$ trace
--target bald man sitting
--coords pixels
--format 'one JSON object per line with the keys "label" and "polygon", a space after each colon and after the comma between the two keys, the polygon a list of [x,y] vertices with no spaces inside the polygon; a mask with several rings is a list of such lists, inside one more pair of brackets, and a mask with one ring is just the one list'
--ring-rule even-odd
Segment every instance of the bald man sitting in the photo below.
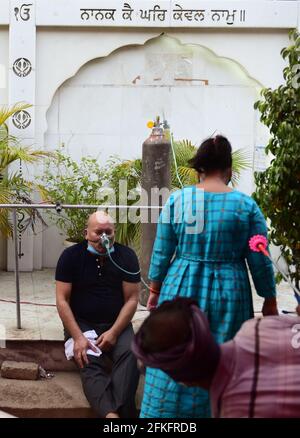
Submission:
{"label": "bald man sitting", "polygon": [[[59,259],[56,270],[56,286],[57,308],[65,329],[66,339],[73,338],[74,344],[74,358],[79,367],[84,391],[89,402],[97,414],[103,418],[136,417],[135,403],[135,394],[139,376],[135,359],[130,348],[133,337],[132,318],[137,308],[140,283],[139,265],[137,257],[133,250],[114,241],[114,223],[110,216],[102,212],[96,212],[89,217],[84,241],[64,250]],[[98,336],[95,344],[88,340],[84,333],[93,329]],[[101,350],[102,354],[97,356],[88,353],[96,350],[95,345]],[[126,273],[117,267],[115,263],[128,272]],[[103,238],[107,245],[102,246]]]}

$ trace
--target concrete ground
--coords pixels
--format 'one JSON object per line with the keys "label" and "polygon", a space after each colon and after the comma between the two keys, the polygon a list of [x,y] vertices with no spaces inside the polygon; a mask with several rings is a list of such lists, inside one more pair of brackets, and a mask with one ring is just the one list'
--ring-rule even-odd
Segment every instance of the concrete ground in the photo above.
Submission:
{"label": "concrete ground", "polygon": [[[47,269],[30,273],[20,273],[20,284],[21,300],[42,304],[48,304],[52,306],[37,306],[25,304],[21,305],[22,326],[21,330],[16,329],[16,304],[0,301],[0,360],[34,360],[49,370],[54,371],[54,378],[49,380],[25,381],[0,378],[0,410],[0,418],[5,418],[6,413],[19,417],[41,418],[58,418],[91,417],[95,416],[84,395],[81,386],[80,378],[74,364],[65,361],[62,342],[52,342],[54,341],[63,341],[62,326],[55,307],[55,293],[54,270]],[[14,273],[0,272],[0,300],[15,300],[15,282]],[[288,285],[283,284],[278,287],[278,300],[280,309],[293,312],[296,302]],[[133,320],[133,324],[136,329],[148,313],[144,307],[140,306]],[[260,313],[263,300],[253,292],[255,312]],[[143,389],[143,378],[141,378],[139,388],[137,392],[137,406],[140,406]],[[1,341],[6,338],[7,342],[6,349],[2,349]],[[68,364],[69,368],[62,365]]]}
{"label": "concrete ground", "polygon": [[[50,304],[50,306],[38,306],[26,304],[21,304],[21,321],[22,329],[17,329],[16,314],[16,304],[4,302],[2,300],[10,300],[15,301],[16,292],[15,287],[15,277],[13,272],[8,272],[0,271],[0,343],[3,338],[7,340],[63,340],[63,328],[55,306],[55,291],[54,270],[50,269],[31,272],[20,272],[20,291],[21,301],[25,301],[40,304]],[[139,305],[138,310],[133,319],[133,324],[135,328],[145,317],[148,313],[144,307]]]}

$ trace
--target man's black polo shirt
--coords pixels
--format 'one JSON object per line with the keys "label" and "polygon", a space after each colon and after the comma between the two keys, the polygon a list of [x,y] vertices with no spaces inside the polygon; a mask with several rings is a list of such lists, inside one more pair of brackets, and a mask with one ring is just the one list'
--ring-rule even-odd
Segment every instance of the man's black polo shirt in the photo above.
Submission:
{"label": "man's black polo shirt", "polygon": [[[59,259],[56,269],[55,280],[63,282],[72,283],[72,289],[70,303],[71,308],[76,319],[82,319],[88,322],[95,323],[114,323],[124,303],[122,281],[136,283],[140,281],[140,274],[134,275],[130,275],[125,273],[119,269],[110,261],[109,257],[98,256],[91,253],[87,250],[87,240],[64,250]],[[137,257],[134,251],[130,248],[120,244],[114,243],[114,251],[111,255],[112,259],[120,266],[124,269],[133,273],[139,271],[139,265]]]}

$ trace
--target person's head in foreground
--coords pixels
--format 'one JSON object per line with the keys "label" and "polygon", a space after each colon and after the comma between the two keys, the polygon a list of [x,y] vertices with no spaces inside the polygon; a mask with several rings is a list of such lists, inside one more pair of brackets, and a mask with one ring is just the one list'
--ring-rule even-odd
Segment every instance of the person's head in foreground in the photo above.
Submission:
{"label": "person's head in foreground", "polygon": [[[176,381],[189,386],[199,386],[206,389],[210,388],[212,382],[220,361],[222,347],[217,344],[210,330],[208,321],[204,313],[199,309],[198,305],[194,300],[187,298],[176,298],[175,300],[163,302],[157,309],[152,311],[135,336],[132,346],[133,352],[141,364],[146,367],[159,368]],[[250,326],[246,322],[244,331],[239,332],[244,334]],[[300,317],[300,305],[296,309]],[[267,339],[267,345],[273,346]],[[250,335],[254,340],[254,333]]]}
{"label": "person's head in foreground", "polygon": [[[218,346],[212,335],[205,315],[192,300],[185,298],[178,298],[173,301],[165,302],[150,314],[135,337],[132,349],[139,361],[145,366],[162,370],[175,380],[189,386],[199,386],[210,391],[210,403],[213,417],[234,418],[298,418],[300,410],[300,377],[299,373],[300,353],[300,318],[293,315],[278,315],[251,319],[245,322],[232,340]],[[296,311],[300,316],[300,305]]]}
{"label": "person's head in foreground", "polygon": [[157,309],[153,310],[149,316],[144,322],[135,337],[132,347],[133,352],[141,363],[145,366],[161,369],[176,381],[183,383],[190,386],[200,386],[208,389],[218,365],[220,356],[220,348],[212,336],[206,316],[199,308],[196,302],[188,298],[178,298],[172,301],[167,301],[161,304]]}

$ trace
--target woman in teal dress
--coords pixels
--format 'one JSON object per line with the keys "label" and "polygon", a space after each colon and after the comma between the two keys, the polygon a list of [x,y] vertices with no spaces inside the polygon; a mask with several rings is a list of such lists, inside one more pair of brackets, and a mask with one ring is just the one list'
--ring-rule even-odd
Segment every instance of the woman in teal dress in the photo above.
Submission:
{"label": "woman in teal dress", "polygon": [[[277,314],[276,295],[274,275],[271,262],[262,254],[251,252],[248,243],[251,236],[258,234],[267,235],[266,222],[258,206],[252,198],[227,186],[231,179],[232,155],[231,145],[226,138],[219,136],[203,141],[191,163],[202,178],[197,186],[187,187],[172,194],[164,207],[159,220],[149,272],[150,286],[151,290],[148,302],[149,309],[178,296],[195,298],[201,309],[206,312],[212,332],[220,344],[233,338],[244,321],[253,317],[253,307],[251,289],[248,276],[247,263],[258,295],[265,298],[262,313],[266,315]],[[198,388],[189,388],[176,383],[159,369],[147,368],[144,393],[141,410],[141,418],[201,418],[210,416],[210,410],[208,393]]]}

